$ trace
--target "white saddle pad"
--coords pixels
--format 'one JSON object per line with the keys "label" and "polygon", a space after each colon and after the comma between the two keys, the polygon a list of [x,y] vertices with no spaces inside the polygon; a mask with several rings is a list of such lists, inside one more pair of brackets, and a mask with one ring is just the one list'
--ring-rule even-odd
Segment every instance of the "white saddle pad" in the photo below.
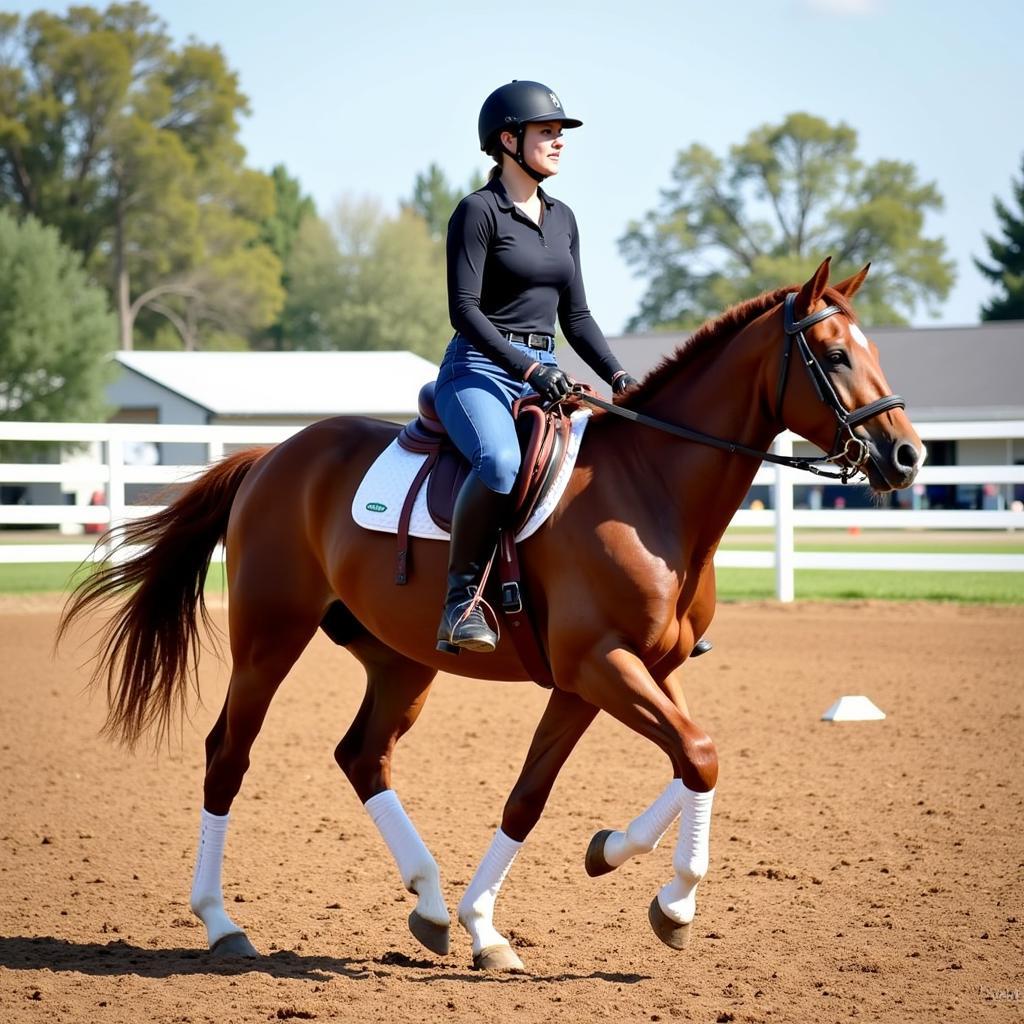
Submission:
{"label": "white saddle pad", "polygon": [[[409,452],[400,447],[396,439],[381,453],[365,475],[353,499],[352,516],[357,524],[367,529],[395,534],[405,499],[412,481],[428,456]],[[562,465],[546,496],[517,535],[517,540],[523,540],[535,533],[558,504],[567,485],[577,457],[591,409],[575,411],[571,416],[571,428]],[[420,488],[412,510],[409,532],[411,536],[428,539],[448,540],[449,534],[435,524],[429,513],[426,500],[428,477]]]}

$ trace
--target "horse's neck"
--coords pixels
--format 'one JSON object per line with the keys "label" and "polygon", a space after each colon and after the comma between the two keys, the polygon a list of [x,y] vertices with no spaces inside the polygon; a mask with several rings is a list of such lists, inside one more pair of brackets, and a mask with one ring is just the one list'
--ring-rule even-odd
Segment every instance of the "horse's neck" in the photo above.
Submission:
{"label": "horse's neck", "polygon": [[[779,430],[767,411],[766,393],[771,367],[766,345],[738,336],[721,349],[703,354],[665,380],[661,388],[637,409],[656,418],[760,450],[766,450]],[[758,460],[642,428],[646,432],[639,450],[653,475],[660,480],[671,507],[670,516],[682,531],[681,543],[688,555],[696,557],[716,545],[748,491],[759,466]]]}

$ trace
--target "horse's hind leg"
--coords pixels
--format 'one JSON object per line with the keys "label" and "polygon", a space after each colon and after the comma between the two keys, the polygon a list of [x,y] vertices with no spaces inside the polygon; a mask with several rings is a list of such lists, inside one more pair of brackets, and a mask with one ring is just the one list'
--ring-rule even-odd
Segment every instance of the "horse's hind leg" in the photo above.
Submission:
{"label": "horse's hind leg", "polygon": [[527,836],[539,819],[559,771],[597,713],[598,709],[572,694],[554,690],[536,731],[519,777],[505,805],[501,825],[460,902],[458,913],[459,922],[471,935],[474,965],[477,969],[500,970],[521,970],[523,965],[505,937],[495,927],[493,921],[495,903],[501,886]]}
{"label": "horse's hind leg", "polygon": [[237,595],[231,607],[231,646],[233,666],[224,707],[206,741],[206,770],[200,834],[190,900],[191,909],[206,925],[209,948],[218,955],[258,956],[242,929],[226,914],[220,878],[230,808],[249,765],[249,755],[276,690],[315,632],[322,610],[312,605],[290,607],[279,602],[256,602],[239,587],[232,589]]}
{"label": "horse's hind leg", "polygon": [[391,762],[396,742],[415,722],[427,698],[436,670],[412,661],[365,634],[347,646],[367,670],[367,690],[355,719],[336,749],[335,757],[393,855],[405,888],[419,898],[407,921],[414,937],[434,953],[448,954],[450,919],[441,890],[439,869],[391,786]]}

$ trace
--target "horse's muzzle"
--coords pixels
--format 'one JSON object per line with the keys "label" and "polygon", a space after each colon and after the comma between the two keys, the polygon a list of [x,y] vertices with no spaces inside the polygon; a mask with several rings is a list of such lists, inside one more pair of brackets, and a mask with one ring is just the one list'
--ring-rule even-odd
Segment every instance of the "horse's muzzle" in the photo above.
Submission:
{"label": "horse's muzzle", "polygon": [[913,483],[924,460],[924,446],[903,437],[898,437],[880,442],[872,439],[867,442],[870,457],[865,467],[871,485],[874,490],[882,492],[907,488]]}

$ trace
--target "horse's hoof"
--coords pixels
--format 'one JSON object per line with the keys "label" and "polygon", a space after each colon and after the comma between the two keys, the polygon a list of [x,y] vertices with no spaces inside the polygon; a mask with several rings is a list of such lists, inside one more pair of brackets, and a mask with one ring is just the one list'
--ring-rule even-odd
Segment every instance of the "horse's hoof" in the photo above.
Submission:
{"label": "horse's hoof", "polygon": [[648,916],[652,929],[660,940],[671,948],[678,950],[684,949],[688,944],[690,936],[691,923],[680,924],[674,921],[665,914],[655,896],[649,907]]}
{"label": "horse's hoof", "polygon": [[695,644],[691,652],[690,657],[695,658],[710,652],[713,648],[712,642],[706,638],[699,638]]}
{"label": "horse's hoof", "polygon": [[607,838],[612,835],[614,830],[604,829],[597,832],[591,840],[586,853],[585,862],[585,869],[587,874],[592,877],[597,877],[615,870],[615,866],[608,863],[604,856],[604,848]]}
{"label": "horse's hoof", "polygon": [[473,969],[483,971],[525,973],[525,967],[521,960],[508,943],[500,943],[486,947],[473,956]]}
{"label": "horse's hoof", "polygon": [[449,926],[437,924],[426,919],[413,910],[410,914],[408,920],[409,929],[415,938],[424,946],[431,951],[439,955],[448,955],[450,946],[449,941]]}
{"label": "horse's hoof", "polygon": [[252,959],[259,958],[260,954],[252,944],[244,932],[232,932],[218,939],[210,948],[210,954],[211,958],[239,957]]}

